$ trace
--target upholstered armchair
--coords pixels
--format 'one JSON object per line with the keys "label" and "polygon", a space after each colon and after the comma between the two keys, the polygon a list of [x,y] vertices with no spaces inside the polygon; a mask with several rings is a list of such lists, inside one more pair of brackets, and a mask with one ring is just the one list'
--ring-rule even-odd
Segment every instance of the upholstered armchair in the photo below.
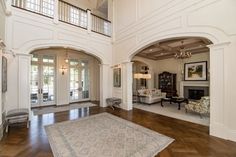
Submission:
{"label": "upholstered armchair", "polygon": [[209,114],[210,112],[210,100],[209,96],[204,96],[204,98],[203,96],[199,102],[197,102],[189,101],[189,103],[185,105],[185,108],[186,112],[191,111],[198,113],[199,113],[201,118],[202,118],[202,114]]}

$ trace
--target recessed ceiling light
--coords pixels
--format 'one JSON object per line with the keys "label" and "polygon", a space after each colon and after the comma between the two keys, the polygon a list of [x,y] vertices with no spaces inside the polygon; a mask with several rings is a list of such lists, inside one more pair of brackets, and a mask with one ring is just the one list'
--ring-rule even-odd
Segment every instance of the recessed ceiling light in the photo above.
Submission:
{"label": "recessed ceiling light", "polygon": [[150,52],[154,51],[152,50],[154,49],[149,49]]}

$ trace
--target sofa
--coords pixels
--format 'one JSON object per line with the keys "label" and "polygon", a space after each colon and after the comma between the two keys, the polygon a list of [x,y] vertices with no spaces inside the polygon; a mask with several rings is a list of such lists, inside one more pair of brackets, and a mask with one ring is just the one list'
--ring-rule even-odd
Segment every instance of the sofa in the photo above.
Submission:
{"label": "sofa", "polygon": [[162,98],[166,98],[166,93],[161,92],[161,90],[159,89],[141,89],[139,90],[138,91],[138,98],[140,103],[151,104],[153,104],[161,101]]}

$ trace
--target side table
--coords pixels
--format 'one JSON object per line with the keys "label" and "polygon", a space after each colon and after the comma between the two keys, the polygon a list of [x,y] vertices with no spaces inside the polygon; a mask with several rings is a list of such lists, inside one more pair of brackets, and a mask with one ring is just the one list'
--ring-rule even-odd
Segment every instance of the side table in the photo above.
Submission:
{"label": "side table", "polygon": [[118,105],[119,106],[122,101],[120,98],[113,97],[111,98],[107,98],[106,101],[109,107],[110,106],[114,111],[114,106]]}
{"label": "side table", "polygon": [[19,108],[21,109],[14,109],[7,112],[6,119],[6,132],[8,132],[8,128],[10,124],[21,123],[25,123],[23,122],[27,123],[27,129],[29,126],[29,110],[24,108]]}

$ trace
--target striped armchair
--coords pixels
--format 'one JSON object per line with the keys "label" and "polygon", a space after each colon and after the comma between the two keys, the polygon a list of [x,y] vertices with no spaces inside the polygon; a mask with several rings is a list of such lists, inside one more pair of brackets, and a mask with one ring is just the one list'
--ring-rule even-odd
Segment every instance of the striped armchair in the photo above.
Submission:
{"label": "striped armchair", "polygon": [[185,105],[186,114],[188,111],[192,111],[200,114],[201,119],[202,118],[202,114],[207,114],[207,116],[210,112],[210,100],[209,96],[204,96],[204,98],[203,96],[199,102],[197,102],[189,101],[189,103]]}

